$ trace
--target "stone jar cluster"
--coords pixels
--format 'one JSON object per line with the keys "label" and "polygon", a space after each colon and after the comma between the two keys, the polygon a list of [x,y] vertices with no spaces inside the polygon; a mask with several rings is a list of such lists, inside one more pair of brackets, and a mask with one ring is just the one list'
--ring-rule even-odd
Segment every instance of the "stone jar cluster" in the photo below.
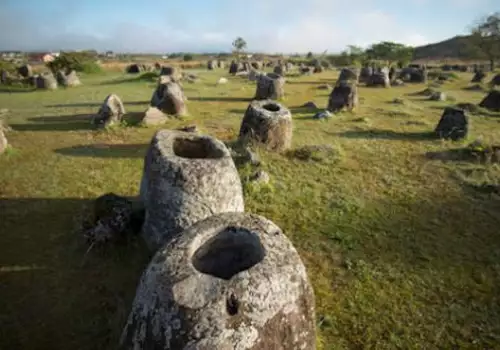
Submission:
{"label": "stone jar cluster", "polygon": [[146,211],[142,234],[147,244],[155,254],[141,278],[131,310],[120,340],[120,349],[218,349],[222,350],[269,349],[315,349],[315,324],[314,295],[303,263],[294,247],[277,225],[262,216],[245,213],[241,181],[228,148],[216,138],[195,133],[172,130],[159,130],[154,136],[146,154],[140,192]]}

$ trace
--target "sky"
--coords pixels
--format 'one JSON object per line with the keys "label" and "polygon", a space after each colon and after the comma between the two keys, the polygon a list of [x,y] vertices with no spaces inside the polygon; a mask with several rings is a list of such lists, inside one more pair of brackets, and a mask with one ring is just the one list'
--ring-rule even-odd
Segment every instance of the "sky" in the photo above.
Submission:
{"label": "sky", "polygon": [[366,46],[379,41],[393,41],[414,46],[440,41],[466,32],[477,19],[496,11],[500,11],[500,1],[494,0],[174,0],[0,0],[0,50],[48,51],[92,49],[104,51],[139,53],[208,52],[230,51],[232,42],[238,35],[245,39],[248,51],[273,53],[340,52],[348,45]]}

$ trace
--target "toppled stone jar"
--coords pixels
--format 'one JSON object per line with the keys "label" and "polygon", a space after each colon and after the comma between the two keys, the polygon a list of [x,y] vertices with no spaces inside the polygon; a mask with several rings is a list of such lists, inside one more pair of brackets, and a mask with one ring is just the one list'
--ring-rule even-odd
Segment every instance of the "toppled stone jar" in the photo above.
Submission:
{"label": "toppled stone jar", "polygon": [[202,349],[233,350],[258,349],[289,350],[294,349],[315,350],[315,324],[314,295],[304,266],[296,250],[280,229],[272,222],[258,215],[238,213],[226,213],[213,216],[194,225],[158,251],[142,276],[128,321],[123,331],[120,343],[120,349]]}
{"label": "toppled stone jar", "polygon": [[143,178],[141,183],[140,194],[146,208],[146,216],[143,228],[143,236],[150,249],[155,250],[169,239],[198,221],[218,213],[229,212],[244,212],[244,204],[241,181],[229,151],[222,142],[212,137],[174,130],[161,130],[156,133],[152,140],[145,158]]}

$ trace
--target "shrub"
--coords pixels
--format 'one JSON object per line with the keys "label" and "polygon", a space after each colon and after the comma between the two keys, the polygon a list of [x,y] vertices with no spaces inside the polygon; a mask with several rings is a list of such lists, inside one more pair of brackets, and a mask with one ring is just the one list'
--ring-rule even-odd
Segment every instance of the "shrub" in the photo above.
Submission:
{"label": "shrub", "polygon": [[54,61],[47,63],[47,67],[54,73],[60,70],[65,70],[67,71],[74,70],[78,72],[89,73],[89,74],[102,72],[102,70],[100,66],[95,60],[91,54],[87,52],[62,52]]}
{"label": "shrub", "polygon": [[188,61],[192,61],[193,59],[193,55],[191,54],[186,54],[183,56],[183,60],[187,62]]}

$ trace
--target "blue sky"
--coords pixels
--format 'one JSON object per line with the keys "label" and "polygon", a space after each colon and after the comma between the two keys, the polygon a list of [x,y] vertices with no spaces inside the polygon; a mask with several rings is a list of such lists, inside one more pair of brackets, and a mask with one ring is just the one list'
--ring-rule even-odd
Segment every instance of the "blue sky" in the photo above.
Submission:
{"label": "blue sky", "polygon": [[124,52],[230,51],[233,38],[241,36],[247,41],[249,50],[254,51],[291,53],[313,51],[339,52],[350,44],[364,46],[383,40],[395,41],[411,45],[419,45],[438,41],[466,32],[468,27],[480,17],[500,10],[500,3],[495,0],[260,0],[85,0],[0,0],[0,50],[62,50],[95,48],[100,51],[109,50]]}

